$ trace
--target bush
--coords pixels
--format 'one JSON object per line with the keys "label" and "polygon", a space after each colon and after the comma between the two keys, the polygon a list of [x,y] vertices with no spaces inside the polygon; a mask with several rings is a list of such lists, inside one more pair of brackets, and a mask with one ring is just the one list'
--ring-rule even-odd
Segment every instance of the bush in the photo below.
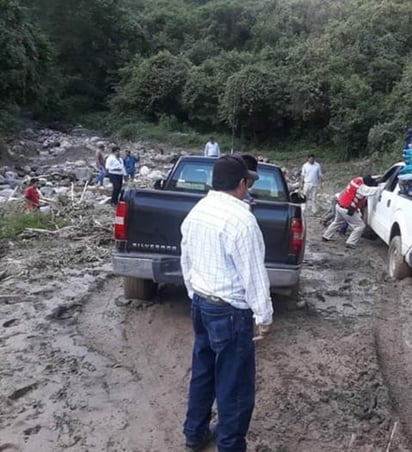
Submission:
{"label": "bush", "polygon": [[16,106],[13,107],[9,106],[8,108],[0,109],[0,135],[4,134],[9,133],[19,128],[21,124],[20,109]]}
{"label": "bush", "polygon": [[119,111],[131,111],[141,113],[152,119],[158,119],[162,114],[173,115],[181,117],[183,116],[182,96],[183,88],[186,82],[188,71],[190,67],[190,63],[186,58],[178,56],[174,56],[167,51],[163,51],[150,58],[141,60],[136,60],[133,62],[122,71],[123,76],[122,80],[112,101],[112,105]]}
{"label": "bush", "polygon": [[66,223],[62,220],[54,220],[50,214],[45,214],[38,212],[22,211],[21,209],[9,207],[10,208],[0,208],[0,239],[9,239],[17,236],[27,228],[34,228],[55,230]]}

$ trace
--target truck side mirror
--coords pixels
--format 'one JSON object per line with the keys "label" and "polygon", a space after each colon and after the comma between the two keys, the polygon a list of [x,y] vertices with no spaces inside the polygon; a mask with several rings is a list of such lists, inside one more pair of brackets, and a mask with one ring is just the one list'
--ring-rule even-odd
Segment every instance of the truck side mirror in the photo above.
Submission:
{"label": "truck side mirror", "polygon": [[159,190],[160,190],[164,188],[165,180],[161,179],[159,179],[155,181],[154,185],[154,189]]}

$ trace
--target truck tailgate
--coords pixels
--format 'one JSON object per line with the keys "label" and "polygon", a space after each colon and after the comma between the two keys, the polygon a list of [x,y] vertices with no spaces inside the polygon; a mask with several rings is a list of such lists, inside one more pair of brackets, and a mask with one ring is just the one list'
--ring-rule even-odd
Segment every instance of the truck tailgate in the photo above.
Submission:
{"label": "truck tailgate", "polygon": [[[150,252],[166,254],[171,256],[180,254],[180,243],[181,239],[180,228],[182,222],[190,210],[204,195],[200,194],[171,191],[143,190],[132,190],[124,194],[129,207],[127,223],[128,231],[127,252]],[[299,263],[288,261],[290,219],[294,214],[293,210],[301,208],[285,202],[279,202],[257,201],[252,210],[257,219],[263,234],[266,247],[266,262],[279,263]],[[199,236],[199,245],[202,240]]]}

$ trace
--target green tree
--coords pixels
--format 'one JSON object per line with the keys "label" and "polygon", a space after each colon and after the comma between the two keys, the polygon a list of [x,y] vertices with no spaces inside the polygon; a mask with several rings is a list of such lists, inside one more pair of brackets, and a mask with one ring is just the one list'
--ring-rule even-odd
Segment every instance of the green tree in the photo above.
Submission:
{"label": "green tree", "polygon": [[66,88],[66,95],[83,95],[102,103],[108,94],[112,92],[113,83],[118,81],[117,71],[131,60],[136,54],[144,51],[148,46],[144,32],[139,24],[137,11],[131,14],[129,1],[123,0],[31,0],[32,7],[42,21],[45,30],[51,38],[57,49],[58,62],[65,76]]}
{"label": "green tree", "polygon": [[276,135],[282,129],[287,128],[289,95],[287,83],[281,71],[277,71],[275,67],[269,68],[251,65],[243,68],[228,79],[224,95],[220,105],[220,114],[222,119],[232,127],[237,128],[243,133],[256,139],[260,135],[265,139],[271,134]]}
{"label": "green tree", "polygon": [[182,105],[182,92],[187,79],[187,75],[190,68],[190,62],[183,57],[173,56],[169,51],[163,51],[154,56],[147,59],[135,60],[122,71],[123,77],[116,94],[113,99],[112,104],[119,111],[131,111],[142,114],[151,119],[158,119],[162,114],[173,115],[182,118],[184,117],[184,109]]}
{"label": "green tree", "polygon": [[17,0],[0,0],[0,106],[14,104],[23,106],[42,101],[48,92],[50,78],[49,71],[53,72],[53,50],[51,44],[31,19],[28,10]]}
{"label": "green tree", "polygon": [[229,77],[240,70],[244,66],[254,62],[254,57],[251,53],[234,51],[222,52],[217,56],[206,60],[199,66],[194,66],[189,72],[183,95],[184,105],[192,122],[211,127],[218,127],[222,122],[219,116],[219,105],[224,94],[226,83]]}

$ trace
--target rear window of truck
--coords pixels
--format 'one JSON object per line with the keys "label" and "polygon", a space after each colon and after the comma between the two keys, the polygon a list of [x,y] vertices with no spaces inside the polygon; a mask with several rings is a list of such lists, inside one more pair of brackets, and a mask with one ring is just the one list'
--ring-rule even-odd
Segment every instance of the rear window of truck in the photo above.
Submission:
{"label": "rear window of truck", "polygon": [[[175,191],[192,192],[200,192],[205,193],[212,188],[212,180],[213,166],[210,161],[204,163],[197,161],[185,162],[178,166],[169,183],[168,189]],[[253,198],[261,200],[278,201],[287,201],[288,199],[285,189],[285,185],[281,176],[280,170],[274,167],[266,167],[258,166],[259,180],[255,182],[250,192]]]}
{"label": "rear window of truck", "polygon": [[256,181],[250,190],[250,194],[251,194],[253,198],[261,200],[278,201],[287,201],[288,197],[286,192],[284,183],[279,170],[275,168],[265,167],[258,167],[259,180]]}

